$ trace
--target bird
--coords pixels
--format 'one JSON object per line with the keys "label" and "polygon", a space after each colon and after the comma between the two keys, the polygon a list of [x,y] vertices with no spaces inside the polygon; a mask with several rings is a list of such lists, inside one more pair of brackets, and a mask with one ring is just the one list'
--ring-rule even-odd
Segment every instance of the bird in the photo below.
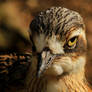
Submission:
{"label": "bird", "polygon": [[[32,53],[28,53],[27,55],[21,54],[11,54],[6,57],[5,60],[3,55],[0,59],[1,61],[4,60],[5,61],[5,65],[4,65],[6,68],[4,70],[2,63],[0,68],[1,70],[2,75],[4,71],[7,70],[9,76],[8,77],[8,81],[7,78],[5,84],[3,84],[3,86],[1,82],[1,90],[3,92],[92,92],[90,86],[87,81],[85,75],[86,54],[87,50],[87,45],[86,30],[85,25],[83,19],[79,13],[75,11],[62,7],[52,7],[39,13],[32,21],[29,26],[30,31],[29,29],[30,45],[31,43],[30,49],[32,49]],[[6,63],[7,64],[9,65],[6,67]],[[10,61],[10,64],[7,63]]]}
{"label": "bird", "polygon": [[86,59],[87,45],[86,30],[85,25],[83,19],[79,13],[75,11],[62,7],[52,7],[39,13],[32,21],[30,25],[30,31],[29,29],[30,38],[32,45],[32,63],[30,66],[28,74],[26,78],[26,83],[28,86],[28,91],[26,92],[91,92],[90,89],[89,85],[85,77],[85,69]]}

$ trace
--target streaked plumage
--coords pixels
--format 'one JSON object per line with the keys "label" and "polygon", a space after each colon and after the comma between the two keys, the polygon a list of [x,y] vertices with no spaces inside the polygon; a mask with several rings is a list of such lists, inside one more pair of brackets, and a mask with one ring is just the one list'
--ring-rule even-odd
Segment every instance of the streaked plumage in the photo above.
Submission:
{"label": "streaked plumage", "polygon": [[0,92],[7,92],[7,91],[11,92],[11,90],[14,86],[15,85],[17,84],[17,87],[18,85],[17,90],[18,88],[19,86],[19,89],[22,85],[27,73],[26,73],[29,68],[28,68],[30,65],[30,61],[31,55],[24,53],[25,54],[13,53],[7,53],[3,52],[5,53],[0,53]]}

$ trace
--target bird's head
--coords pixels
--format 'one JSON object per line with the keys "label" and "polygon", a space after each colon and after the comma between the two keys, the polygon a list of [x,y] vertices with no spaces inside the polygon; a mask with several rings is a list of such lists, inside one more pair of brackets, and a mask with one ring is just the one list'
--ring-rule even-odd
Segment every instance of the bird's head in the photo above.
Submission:
{"label": "bird's head", "polygon": [[84,68],[85,62],[86,48],[87,48],[86,44],[85,27],[82,17],[76,12],[65,8],[57,7],[53,7],[49,9],[40,13],[31,23],[30,28],[31,33],[30,38],[32,42],[33,46],[33,54],[35,54],[37,58],[37,72],[38,76],[45,74],[54,76],[58,76],[63,74],[64,73],[74,73],[78,72],[82,69]]}

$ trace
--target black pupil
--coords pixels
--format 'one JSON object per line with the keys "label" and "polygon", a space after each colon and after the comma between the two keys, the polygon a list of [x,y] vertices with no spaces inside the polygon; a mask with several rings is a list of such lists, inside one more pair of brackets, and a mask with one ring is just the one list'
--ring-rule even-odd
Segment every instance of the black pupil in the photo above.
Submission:
{"label": "black pupil", "polygon": [[76,38],[77,37],[73,37],[71,40],[71,42],[75,42],[74,41]]}

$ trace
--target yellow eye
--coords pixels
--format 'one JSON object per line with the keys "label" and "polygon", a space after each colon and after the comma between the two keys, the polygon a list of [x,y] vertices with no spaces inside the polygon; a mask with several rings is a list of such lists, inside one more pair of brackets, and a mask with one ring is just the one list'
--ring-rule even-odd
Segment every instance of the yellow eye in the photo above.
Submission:
{"label": "yellow eye", "polygon": [[69,47],[76,45],[77,39],[77,37],[74,37],[68,41],[68,46],[71,46]]}

